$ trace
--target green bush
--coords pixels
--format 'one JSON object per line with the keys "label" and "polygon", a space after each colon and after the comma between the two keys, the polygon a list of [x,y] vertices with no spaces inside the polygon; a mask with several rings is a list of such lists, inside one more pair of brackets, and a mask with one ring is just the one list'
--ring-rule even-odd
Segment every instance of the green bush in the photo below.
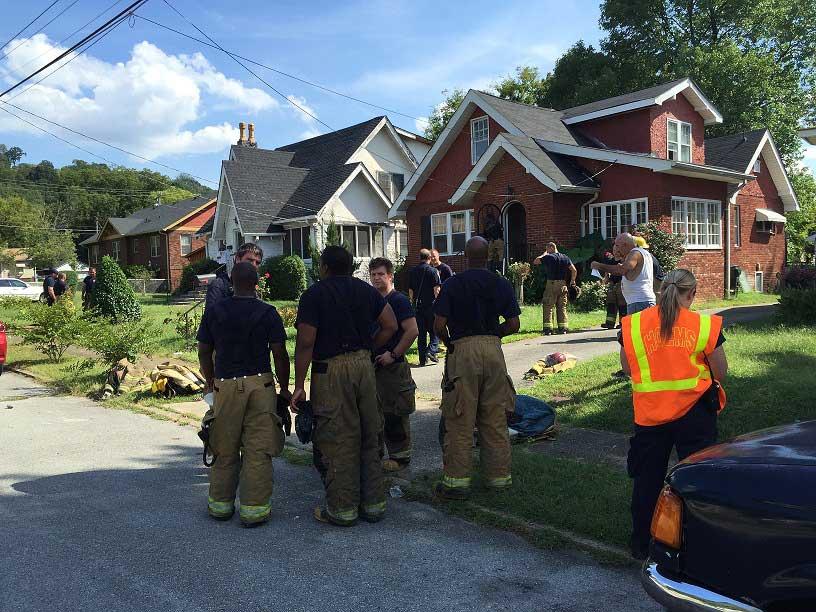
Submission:
{"label": "green bush", "polygon": [[532,305],[541,304],[546,283],[546,277],[542,265],[533,265],[531,273],[527,277],[524,282],[524,303]]}
{"label": "green bush", "polygon": [[80,342],[81,346],[97,353],[101,361],[110,367],[125,358],[134,363],[140,355],[149,355],[155,346],[159,338],[159,330],[154,324],[140,321],[128,321],[112,325],[107,319],[99,318],[88,324],[82,335]]}
{"label": "green bush", "polygon": [[29,301],[24,305],[21,313],[28,324],[15,326],[14,332],[22,338],[23,344],[30,345],[48,357],[51,362],[59,362],[68,348],[73,345],[86,333],[88,324],[76,307],[68,293],[59,299],[51,307],[43,303]]}
{"label": "green bush", "polygon": [[303,260],[296,255],[272,257],[265,260],[259,269],[259,277],[268,275],[266,285],[268,292],[268,299],[285,300],[297,300],[307,287],[307,271]]}
{"label": "green bush", "polygon": [[77,272],[73,270],[69,270],[65,272],[66,276],[66,284],[71,290],[75,290],[79,282]]}
{"label": "green bush", "polygon": [[785,289],[781,294],[779,302],[780,303],[779,310],[782,317],[789,323],[813,325],[816,324],[816,289]]}
{"label": "green bush", "polygon": [[204,259],[188,265],[183,268],[179,287],[176,289],[176,293],[183,293],[195,289],[198,285],[197,275],[210,274],[216,271],[222,265],[211,259]]}
{"label": "green bush", "polygon": [[636,227],[635,233],[644,237],[649,245],[649,252],[656,257],[661,266],[666,273],[673,271],[685,253],[685,236],[668,230],[655,221],[651,221],[645,224],[641,224]]}
{"label": "green bush", "polygon": [[141,307],[132,288],[128,282],[123,271],[115,261],[108,256],[104,256],[99,267],[96,283],[94,289],[94,308],[97,313],[114,322],[121,322],[141,319]]}
{"label": "green bush", "polygon": [[587,281],[580,284],[582,293],[575,303],[575,309],[579,311],[586,312],[605,309],[608,289],[608,285],[600,281]]}
{"label": "green bush", "polygon": [[148,279],[153,278],[154,272],[145,266],[136,264],[138,265],[128,265],[123,267],[123,272],[128,279],[142,279],[146,278]]}

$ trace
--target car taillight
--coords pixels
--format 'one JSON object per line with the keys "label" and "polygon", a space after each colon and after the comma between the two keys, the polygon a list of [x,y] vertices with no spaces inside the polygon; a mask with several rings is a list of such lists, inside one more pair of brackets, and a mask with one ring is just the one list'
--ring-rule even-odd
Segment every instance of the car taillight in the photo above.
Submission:
{"label": "car taillight", "polygon": [[660,493],[651,524],[651,535],[655,540],[672,548],[680,550],[682,537],[682,514],[683,504],[681,498],[667,486]]}

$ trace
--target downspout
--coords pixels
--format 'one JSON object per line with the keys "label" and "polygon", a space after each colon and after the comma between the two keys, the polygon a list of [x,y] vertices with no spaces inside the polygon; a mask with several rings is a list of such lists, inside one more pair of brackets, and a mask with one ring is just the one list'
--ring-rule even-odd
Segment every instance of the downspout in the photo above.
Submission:
{"label": "downspout", "polygon": [[732,241],[731,237],[732,227],[732,210],[736,202],[738,194],[748,181],[744,181],[739,184],[729,196],[727,201],[726,220],[726,228],[725,235],[726,243],[724,267],[725,267],[724,273],[725,277],[724,290],[724,297],[726,300],[731,299],[731,257]]}
{"label": "downspout", "polygon": [[164,235],[165,239],[165,252],[166,266],[167,288],[168,295],[172,294],[171,276],[170,261],[170,255],[169,234],[164,231],[160,231],[160,235]]}

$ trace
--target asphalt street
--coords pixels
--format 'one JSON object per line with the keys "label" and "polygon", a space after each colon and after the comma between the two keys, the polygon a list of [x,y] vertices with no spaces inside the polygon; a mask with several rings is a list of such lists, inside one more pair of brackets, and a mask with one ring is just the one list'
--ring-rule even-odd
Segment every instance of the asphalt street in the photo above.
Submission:
{"label": "asphalt street", "polygon": [[575,611],[657,610],[639,587],[636,569],[604,567],[580,553],[538,550],[519,537],[452,518],[425,504],[390,498],[387,518],[379,524],[342,529],[316,523],[310,515],[322,496],[322,486],[313,469],[275,461],[274,518],[266,527],[242,529],[236,520],[221,524],[206,517],[207,470],[200,464],[200,448],[194,430],[126,411],[109,410],[83,398],[51,397],[26,378],[6,372],[0,379],[0,608],[6,611],[260,611],[452,610]]}

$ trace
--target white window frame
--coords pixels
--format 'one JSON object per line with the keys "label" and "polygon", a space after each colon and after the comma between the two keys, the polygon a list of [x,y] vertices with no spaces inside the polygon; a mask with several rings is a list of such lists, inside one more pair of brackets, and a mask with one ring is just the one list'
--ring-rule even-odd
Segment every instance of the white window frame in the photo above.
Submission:
{"label": "white window frame", "polygon": [[[615,238],[609,234],[606,225],[606,207],[616,207],[617,224],[621,231],[625,231],[627,226],[632,227],[638,224],[637,215],[638,209],[637,205],[641,203],[645,204],[645,208],[646,218],[644,223],[648,223],[649,219],[649,212],[648,197],[643,197],[623,200],[593,203],[583,208],[581,223],[581,235],[587,235],[592,233],[597,229],[592,226],[593,213],[593,209],[601,209],[601,227],[597,228],[604,238]],[[628,215],[623,209],[628,205],[629,209]]]}
{"label": "white window frame", "polygon": [[[193,238],[191,234],[179,234],[180,256],[185,256],[192,252],[192,248]],[[185,253],[185,248],[184,239],[189,239],[188,249]]]}
{"label": "white window frame", "polygon": [[733,243],[735,247],[741,247],[741,205],[732,205],[732,217],[733,225],[734,239]]}
{"label": "white window frame", "polygon": [[754,162],[753,167],[753,173],[758,175],[761,171],[761,161],[759,158]]}
{"label": "white window frame", "polygon": [[[672,144],[674,144],[677,152],[677,156],[673,161],[687,162],[691,164],[693,155],[692,147],[693,141],[692,124],[671,118],[667,118],[666,130],[667,142],[667,160],[672,160],[670,153]],[[669,126],[676,123],[677,129],[677,141],[672,142],[669,138]],[[688,144],[683,144],[682,130],[683,126],[688,126]],[[686,146],[688,150],[688,159],[683,159],[683,150]]]}
{"label": "white window frame", "polygon": [[[672,196],[671,202],[672,222],[672,233],[678,233],[678,228],[685,235],[686,239],[685,249],[689,250],[721,250],[723,247],[722,234],[722,202],[718,200],[714,200],[684,196]],[[688,243],[689,233],[689,222],[688,205],[691,203],[701,203],[706,205],[705,208],[706,212],[703,224],[705,239],[705,243]],[[716,206],[719,229],[717,244],[709,244],[710,233],[709,228],[710,207]],[[675,203],[681,206],[682,221],[675,221]]]}
{"label": "white window frame", "polygon": [[757,233],[761,234],[774,235],[776,234],[776,223],[772,221],[756,221],[757,229]]}
{"label": "white window frame", "polygon": [[[487,115],[481,117],[475,118],[470,121],[471,158],[472,165],[476,164],[481,156],[489,147],[489,119]],[[483,129],[484,137],[476,141],[475,124],[478,123],[484,122],[484,128],[479,127],[480,134]],[[482,142],[486,142],[487,145],[482,153],[477,156],[476,154],[475,145]]]}
{"label": "white window frame", "polygon": [[111,246],[112,256],[115,261],[120,261],[121,247],[120,240],[113,240]]}
{"label": "white window frame", "polygon": [[150,257],[155,258],[159,257],[159,250],[160,244],[158,235],[150,235]]}
{"label": "white window frame", "polygon": [[[398,228],[394,230],[395,236],[395,251],[398,257],[407,257],[408,253],[408,243],[409,237],[407,228]],[[401,236],[405,233],[405,252],[403,252],[402,245],[402,241]]]}
{"label": "white window frame", "polygon": [[[351,225],[348,224],[340,226],[341,240],[346,241],[343,235],[343,231],[347,228],[354,228],[354,243],[350,245],[353,249],[352,256],[356,259],[363,259],[375,257],[377,255],[372,255],[374,246],[371,226]],[[367,231],[369,235],[369,256],[359,256],[359,241],[358,234],[362,231]]]}
{"label": "white window frame", "polygon": [[474,213],[473,209],[467,209],[443,213],[439,213],[430,215],[431,233],[431,245],[434,249],[434,236],[441,236],[444,234],[434,234],[433,230],[435,217],[444,217],[446,230],[447,244],[447,252],[444,253],[440,252],[440,256],[451,256],[457,253],[451,251],[453,246],[452,241],[452,233],[451,215],[455,215],[465,213],[465,243],[473,236],[473,219]]}

